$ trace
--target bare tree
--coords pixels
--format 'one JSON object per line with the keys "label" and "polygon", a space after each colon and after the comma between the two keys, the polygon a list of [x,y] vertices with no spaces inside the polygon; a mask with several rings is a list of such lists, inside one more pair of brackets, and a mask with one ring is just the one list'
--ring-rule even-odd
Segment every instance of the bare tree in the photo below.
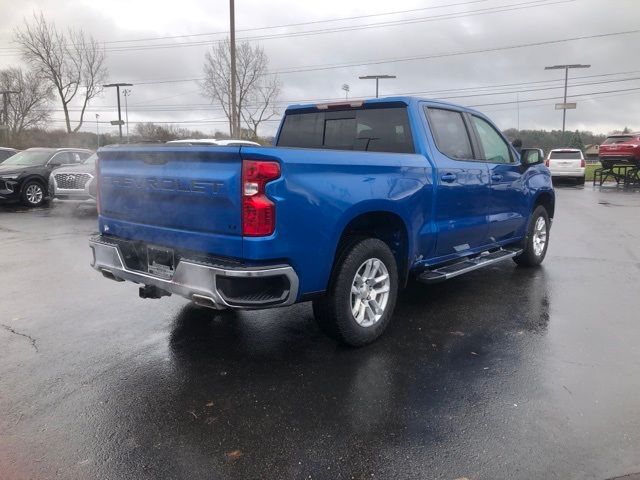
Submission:
{"label": "bare tree", "polygon": [[6,122],[12,139],[16,141],[25,129],[36,128],[46,123],[50,116],[49,102],[53,99],[52,88],[46,80],[33,71],[24,72],[21,68],[9,68],[0,71],[0,90],[17,92],[7,96],[7,104],[8,108]]}
{"label": "bare tree", "polygon": [[262,122],[269,120],[278,114],[275,103],[280,91],[280,83],[277,77],[273,76],[263,84],[257,86],[253,95],[249,98],[249,102],[245,102],[244,108],[240,110],[240,114],[246,126],[252,133],[253,138],[258,138],[258,128]]}
{"label": "bare tree", "polygon": [[[35,14],[32,23],[25,21],[23,27],[15,30],[13,39],[19,46],[23,58],[44,78],[50,82],[61,101],[65,117],[67,133],[76,132],[81,128],[86,107],[89,101],[101,93],[103,83],[107,76],[104,51],[92,37],[87,35],[80,29],[69,29],[65,32],[57,29],[55,24],[47,22],[42,13]],[[69,106],[78,94],[81,107],[80,116],[77,125],[72,130],[69,112]]]}
{"label": "bare tree", "polygon": [[270,77],[266,74],[269,61],[261,46],[252,46],[247,41],[236,45],[237,95],[237,106],[238,116],[237,125],[233,129],[231,114],[231,79],[230,56],[230,43],[228,39],[216,44],[205,55],[204,73],[206,78],[201,82],[202,93],[213,102],[220,105],[229,123],[230,132],[236,131],[241,132],[240,121],[244,121],[250,131],[257,135],[257,129],[261,123],[272,116],[273,106],[280,90],[279,80],[274,76]]}

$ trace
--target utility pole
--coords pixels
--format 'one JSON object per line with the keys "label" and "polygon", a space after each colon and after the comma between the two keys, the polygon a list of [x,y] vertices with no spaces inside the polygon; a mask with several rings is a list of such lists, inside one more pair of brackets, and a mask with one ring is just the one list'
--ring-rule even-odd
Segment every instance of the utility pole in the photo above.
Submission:
{"label": "utility pole", "polygon": [[582,68],[590,68],[592,65],[574,64],[566,64],[564,65],[559,65],[549,66],[545,67],[545,70],[552,70],[563,69],[565,70],[564,89],[564,99],[562,104],[556,104],[555,106],[556,110],[561,109],[563,112],[563,120],[562,131],[564,136],[566,124],[566,109],[576,109],[576,103],[567,104],[568,73],[569,69]]}
{"label": "utility pole", "polygon": [[4,90],[6,91],[0,91],[2,95],[3,103],[2,117],[1,128],[5,130],[5,143],[8,143],[9,137],[9,133],[8,110],[8,106],[9,100],[8,95],[13,94],[18,94],[22,92],[18,91]]}
{"label": "utility pole", "polygon": [[100,147],[99,124],[99,119],[100,115],[97,113],[95,114],[96,122],[96,127],[97,141],[97,145],[98,149]]}
{"label": "utility pole", "polygon": [[104,88],[115,87],[117,92],[118,119],[117,122],[111,121],[112,125],[117,124],[119,128],[119,138],[120,144],[122,141],[122,126],[123,122],[121,116],[120,92],[120,87],[133,86],[133,84],[129,83],[114,83],[103,85]]}
{"label": "utility pole", "polygon": [[359,79],[375,79],[376,83],[376,98],[380,97],[379,96],[379,79],[393,79],[398,78],[394,75],[370,75],[366,76],[360,76]]}
{"label": "utility pole", "polygon": [[123,89],[123,93],[125,100],[125,117],[126,133],[127,143],[129,143],[128,113],[128,102],[127,97],[131,94],[131,90],[129,89]]}
{"label": "utility pole", "polygon": [[517,114],[517,127],[518,133],[520,130],[520,113],[519,96],[519,92],[516,92]]}
{"label": "utility pole", "polygon": [[230,41],[231,85],[231,109],[232,125],[230,134],[232,138],[237,138],[237,121],[238,115],[236,97],[236,56],[235,33],[235,11],[234,0],[230,0]]}

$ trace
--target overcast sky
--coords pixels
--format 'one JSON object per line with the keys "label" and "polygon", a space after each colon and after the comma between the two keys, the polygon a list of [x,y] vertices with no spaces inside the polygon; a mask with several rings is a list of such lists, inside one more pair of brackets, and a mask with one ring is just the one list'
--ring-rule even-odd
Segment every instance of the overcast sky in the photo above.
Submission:
{"label": "overcast sky", "polygon": [[[380,95],[411,93],[473,106],[491,116],[501,128],[561,128],[561,112],[553,109],[563,92],[563,71],[545,71],[544,66],[558,64],[592,64],[590,69],[570,71],[569,102],[578,101],[578,109],[567,113],[567,130],[584,129],[602,133],[627,126],[640,130],[640,32],[561,42],[556,41],[640,30],[640,0],[428,0],[364,1],[236,0],[236,37],[276,37],[249,40],[261,44],[270,59],[270,71],[278,73],[283,86],[279,104],[343,98],[342,84],[350,85],[350,98],[374,96],[374,82],[357,79],[364,74],[394,74],[398,79],[381,81]],[[195,80],[201,77],[205,51],[228,30],[228,0],[207,0],[0,0],[2,19],[0,26],[0,68],[22,64],[12,42],[12,31],[37,10],[61,27],[81,27],[105,45],[110,81],[135,83],[128,101],[130,126],[139,121],[173,122],[207,132],[227,129],[222,112],[203,97]],[[109,90],[93,101],[85,119],[84,129],[95,131],[95,114],[99,112],[101,121],[117,119],[115,91]],[[262,128],[261,135],[272,134],[277,126],[275,121]],[[57,101],[53,119],[64,118]],[[101,123],[101,132],[115,128]],[[527,44],[538,44],[519,48],[504,48]]]}

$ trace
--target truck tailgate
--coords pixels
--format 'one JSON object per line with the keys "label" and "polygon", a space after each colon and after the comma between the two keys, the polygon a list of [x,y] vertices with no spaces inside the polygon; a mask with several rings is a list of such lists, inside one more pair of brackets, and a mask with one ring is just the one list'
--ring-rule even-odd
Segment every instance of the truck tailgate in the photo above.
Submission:
{"label": "truck tailgate", "polygon": [[107,147],[99,150],[99,192],[101,233],[109,234],[183,248],[191,248],[210,253],[238,257],[242,256],[241,201],[240,189],[242,164],[239,147],[195,146],[163,146]]}

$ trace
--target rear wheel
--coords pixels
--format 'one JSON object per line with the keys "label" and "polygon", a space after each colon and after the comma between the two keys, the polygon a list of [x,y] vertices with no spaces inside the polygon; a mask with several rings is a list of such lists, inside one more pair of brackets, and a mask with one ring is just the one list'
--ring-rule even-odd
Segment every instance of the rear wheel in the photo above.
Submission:
{"label": "rear wheel", "polygon": [[39,206],[43,204],[45,199],[45,192],[44,188],[40,182],[34,180],[30,180],[25,183],[22,188],[21,196],[21,200],[24,205],[28,207],[35,207]]}
{"label": "rear wheel", "polygon": [[519,265],[529,267],[537,266],[543,261],[548,247],[550,223],[547,211],[543,206],[537,206],[534,210],[530,219],[524,244],[523,252],[512,259]]}
{"label": "rear wheel", "polygon": [[387,245],[380,240],[372,238],[354,241],[345,247],[337,259],[334,275],[326,295],[313,302],[314,315],[321,329],[330,336],[348,345],[356,347],[370,343],[379,337],[389,324],[395,307],[398,287],[398,276],[395,258]]}
{"label": "rear wheel", "polygon": [[577,185],[584,185],[585,183],[585,177],[577,177],[576,180]]}

